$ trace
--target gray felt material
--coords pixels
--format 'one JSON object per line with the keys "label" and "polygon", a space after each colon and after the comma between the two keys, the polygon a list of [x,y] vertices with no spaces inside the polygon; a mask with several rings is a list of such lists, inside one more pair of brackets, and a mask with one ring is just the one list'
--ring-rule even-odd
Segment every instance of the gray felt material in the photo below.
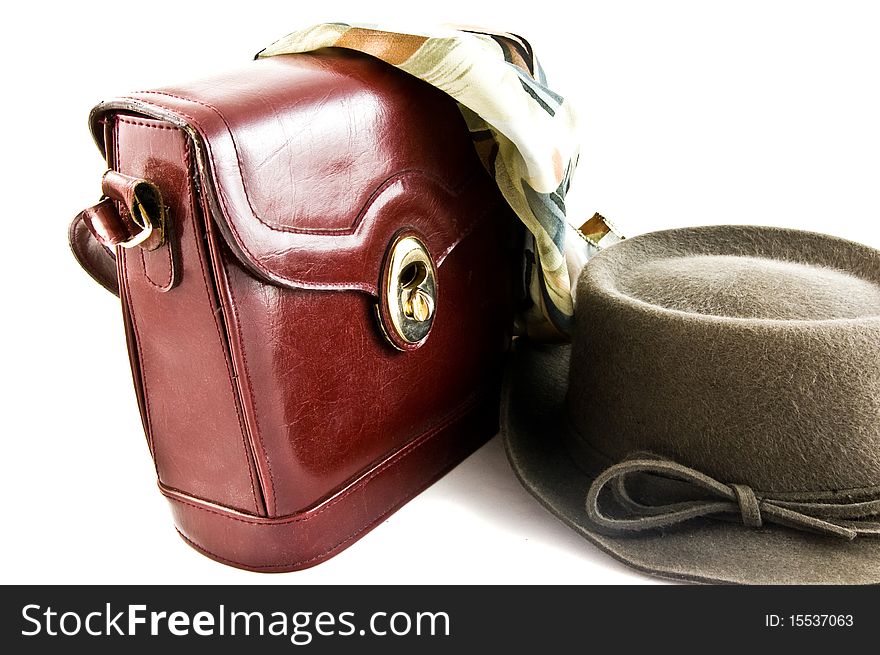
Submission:
{"label": "gray felt material", "polygon": [[[589,520],[584,503],[592,481],[606,468],[637,452],[650,452],[694,469],[732,487],[744,508],[757,512],[751,489],[761,498],[848,503],[880,497],[880,253],[864,246],[822,235],[772,228],[722,226],[655,233],[624,241],[591,260],[580,279],[577,294],[577,327],[572,346],[540,346],[519,340],[514,351],[504,390],[502,427],[511,464],[524,485],[553,513],[609,554],[640,570],[664,577],[698,581],[765,584],[794,583],[837,584],[880,583],[880,537],[862,535],[849,540],[766,522],[760,527],[747,527],[756,517],[697,518],[675,525],[629,534],[612,533]],[[603,500],[614,515],[615,499]]]}

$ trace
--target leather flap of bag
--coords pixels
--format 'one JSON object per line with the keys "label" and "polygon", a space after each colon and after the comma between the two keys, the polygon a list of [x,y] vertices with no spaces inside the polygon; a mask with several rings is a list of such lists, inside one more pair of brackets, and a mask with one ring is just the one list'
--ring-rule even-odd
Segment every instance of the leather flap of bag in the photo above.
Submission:
{"label": "leather flap of bag", "polygon": [[187,131],[195,143],[201,188],[206,194],[215,219],[233,251],[251,271],[270,281],[287,286],[314,289],[357,289],[375,294],[383,258],[396,233],[405,228],[421,235],[437,266],[499,197],[480,162],[457,105],[442,92],[371,57],[344,50],[330,49],[313,53],[260,59],[236,72],[190,84],[137,93],[101,104],[93,110],[91,121],[96,140],[103,149],[102,117],[119,112],[140,114],[165,120]]}

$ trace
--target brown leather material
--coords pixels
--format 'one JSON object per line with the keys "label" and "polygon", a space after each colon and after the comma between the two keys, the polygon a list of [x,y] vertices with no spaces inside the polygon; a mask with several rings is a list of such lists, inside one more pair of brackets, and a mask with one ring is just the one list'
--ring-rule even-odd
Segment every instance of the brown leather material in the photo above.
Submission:
{"label": "brown leather material", "polygon": [[[510,217],[496,204],[492,211],[476,217],[478,226],[472,236],[460,244],[438,270],[438,284],[443,290],[430,336],[422,347],[412,352],[397,352],[386,342],[376,317],[376,300],[362,293],[314,293],[263,284],[220,248],[214,251],[221,300],[232,335],[231,343],[251,433],[260,436],[255,445],[270,516],[290,514],[314,504],[329,488],[346,480],[391,449],[401,447],[440,414],[462,402],[479,386],[488,386],[500,367],[507,341],[512,312],[509,269],[505,267],[504,221]],[[449,212],[465,210],[461,207],[448,207]]]}
{"label": "brown leather material", "polygon": [[[138,205],[143,204],[145,194],[157,205],[156,212],[160,225],[138,246],[143,252],[144,267],[151,279],[161,281],[153,283],[157,290],[168,291],[177,284],[179,276],[179,266],[176,248],[170,234],[171,226],[165,218],[166,209],[157,186],[143,179],[125,175],[113,170],[108,170],[103,177],[101,187],[105,197],[97,204],[84,210],[76,216],[69,229],[69,243],[80,264],[97,280],[115,295],[119,294],[113,251],[136,236],[144,228],[132,220],[132,213]],[[110,265],[104,252],[110,256],[113,268],[111,274]]]}
{"label": "brown leather material", "polygon": [[[178,529],[191,544],[216,559],[254,570],[290,570],[312,565],[346,547],[495,433],[500,372],[510,341],[523,228],[480,163],[454,101],[430,87],[369,57],[335,51],[256,61],[242,72],[161,92],[142,93],[101,104],[93,114],[93,129],[114,171],[155,182],[168,205],[169,248],[119,250],[125,324],[142,417],[163,493],[169,498]],[[420,237],[434,261],[439,295],[430,334],[417,349],[401,353],[386,340],[377,315],[377,292],[385,252],[401,229]],[[155,293],[176,265],[176,285],[167,293]],[[163,269],[163,250],[178,253]]]}
{"label": "brown leather material", "polygon": [[101,186],[104,196],[100,202],[82,212],[83,220],[95,238],[103,245],[110,248],[131,243],[133,239],[143,232],[146,224],[138,224],[132,215],[144,207],[148,199],[155,209],[155,219],[148,224],[155,227],[150,236],[137,245],[145,250],[154,250],[162,245],[164,238],[164,215],[165,211],[160,192],[157,187],[147,180],[124,175],[114,170],[108,170],[103,177]]}
{"label": "brown leather material", "polygon": [[[174,206],[169,199],[160,197],[164,219],[161,245],[156,246],[152,238],[137,248],[144,273],[154,291],[167,292],[176,286],[180,277],[180,240],[173,235],[180,220],[173,220]],[[119,175],[118,171],[109,170],[102,179],[102,189],[104,193],[120,200],[125,207],[132,207],[135,202],[135,189],[146,180],[155,185],[161,194],[165,195],[164,186],[161,182],[167,174],[158,158],[148,152],[138,156],[145,158],[142,167],[135,170],[145,170],[143,177]],[[116,116],[114,121],[115,137],[114,147],[116,157],[121,153],[137,153],[145,147],[143,133],[156,134],[158,130],[171,128],[166,124],[144,118]]]}
{"label": "brown leather material", "polygon": [[381,523],[410,499],[452,468],[497,430],[497,398],[478,394],[454,413],[341,488],[333,495],[300,512],[277,518],[256,517],[239,513],[160,487],[170,504],[177,529],[187,543],[212,559],[237,567],[262,572],[277,572],[299,570],[316,565],[343,550]]}
{"label": "brown leather material", "polygon": [[[100,119],[111,111],[122,109],[162,118],[192,130],[205,145],[198,153],[206,181],[215,187],[209,198],[218,205],[211,208],[233,251],[251,271],[266,280],[294,288],[359,290],[376,295],[377,275],[388,243],[396,230],[407,226],[422,234],[437,266],[473,226],[467,215],[444,220],[439,206],[458,199],[478,207],[485,175],[455,103],[438,90],[369,57],[348,51],[331,50],[316,54],[281,56],[251,62],[246,69],[186,86],[134,94],[98,105],[92,115],[93,133],[99,144],[104,137]],[[381,218],[389,214],[403,217],[399,224]],[[414,197],[423,199],[420,207],[410,207]]]}
{"label": "brown leather material", "polygon": [[95,205],[86,209],[81,212],[82,220],[97,241],[104,246],[113,247],[128,240],[139,230],[130,220],[126,220],[117,208],[117,202],[110,198],[104,198]]}
{"label": "brown leather material", "polygon": [[159,189],[151,181],[124,175],[112,169],[105,172],[101,185],[104,195],[117,203],[119,219],[126,237],[119,241],[112,241],[106,245],[119,245],[136,236],[144,227],[135,222],[133,215],[148,202],[152,205],[151,212],[154,229],[148,238],[137,246],[151,252],[164,244],[165,210]]}
{"label": "brown leather material", "polygon": [[240,510],[259,514],[264,507],[245,434],[223,324],[215,312],[217,304],[203,239],[203,221],[190,180],[192,167],[191,143],[183,132],[160,121],[122,116],[116,118],[112,158],[118,170],[128,175],[150,179],[161,188],[169,208],[183,267],[180,284],[169,293],[157,293],[157,288],[164,280],[154,280],[146,266],[147,252],[137,248],[119,250],[122,297],[132,324],[131,336],[143,387],[142,410],[159,480],[166,486]]}
{"label": "brown leather material", "polygon": [[107,170],[102,178],[101,184],[102,192],[108,197],[115,201],[123,203],[125,207],[130,207],[134,205],[136,201],[136,190],[138,185],[142,182],[141,178],[134,177],[125,175],[115,170]]}
{"label": "brown leather material", "polygon": [[74,218],[69,227],[68,236],[68,242],[77,261],[88,274],[103,287],[115,295],[119,296],[116,259],[114,253],[106,248],[97,240],[89,229],[85,217],[85,212],[81,212]]}

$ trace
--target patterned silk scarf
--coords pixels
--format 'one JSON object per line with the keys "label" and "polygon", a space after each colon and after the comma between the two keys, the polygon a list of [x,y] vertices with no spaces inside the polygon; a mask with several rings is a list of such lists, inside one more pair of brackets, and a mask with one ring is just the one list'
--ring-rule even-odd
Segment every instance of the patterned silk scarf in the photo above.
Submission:
{"label": "patterned silk scarf", "polygon": [[570,104],[547,87],[545,76],[527,41],[515,35],[443,28],[417,33],[391,32],[375,27],[334,23],[321,24],[290,34],[260,52],[257,57],[306,52],[325,47],[343,47],[372,55],[442,90],[457,101],[479,154],[509,204],[531,233],[526,249],[528,284],[532,305],[523,316],[526,333],[543,340],[563,340],[570,334],[574,310],[571,287],[571,272],[602,248],[621,239],[603,217],[597,214],[586,222],[568,220],[564,201],[577,160],[579,144],[575,127],[576,116]]}

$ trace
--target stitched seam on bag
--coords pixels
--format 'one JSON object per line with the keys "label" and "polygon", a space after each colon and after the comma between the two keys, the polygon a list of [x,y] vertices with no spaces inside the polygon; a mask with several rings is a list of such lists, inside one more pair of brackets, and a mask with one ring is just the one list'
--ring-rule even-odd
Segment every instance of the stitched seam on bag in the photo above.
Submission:
{"label": "stitched seam on bag", "polygon": [[[165,246],[165,250],[168,261],[168,282],[163,285],[153,280],[146,267],[146,256],[144,250],[139,248],[141,265],[145,279],[154,287],[160,291],[166,292],[171,285],[174,279],[173,261],[171,253],[171,244],[169,243]],[[121,117],[117,117],[117,126],[121,123],[129,125],[155,129],[168,130],[175,130],[179,128],[165,125],[153,125],[138,121],[130,120]]]}
{"label": "stitched seam on bag", "polygon": [[[367,210],[372,203],[375,192],[366,202],[350,226],[343,228],[309,229],[283,226],[272,223],[258,215],[251,200],[243,175],[242,169],[243,165],[235,137],[224,115],[214,106],[203,101],[166,92],[156,91],[139,91],[132,95],[147,94],[164,96],[200,105],[210,110],[216,114],[223,124],[230,137],[238,165],[238,173],[249,209],[256,220],[273,231],[319,235],[323,233],[352,234],[356,232]],[[450,186],[440,177],[421,169],[414,168],[394,174],[379,187],[381,188],[393,181],[395,177],[413,173],[422,175],[434,181],[446,191],[452,195],[459,195],[462,189],[466,187],[474,176],[473,174],[466,177],[456,185]]]}
{"label": "stitched seam on bag", "polygon": [[172,500],[215,515],[250,525],[262,527],[274,527],[307,521],[313,519],[353,494],[359,491],[370,482],[390,467],[395,465],[432,439],[441,431],[464,417],[467,412],[478,404],[479,395],[472,395],[452,412],[439,422],[435,424],[424,434],[408,444],[367,476],[357,481],[355,485],[328,501],[321,507],[305,516],[293,516],[289,518],[276,519],[271,522],[256,521],[236,516],[206,507],[201,506],[181,498],[171,496],[167,496]]}
{"label": "stitched seam on bag", "polygon": [[[178,529],[178,534],[188,543],[198,549],[223,562],[236,565],[243,565],[253,569],[267,569],[272,568],[305,565],[325,558],[332,553],[345,547],[350,543],[356,540],[361,534],[374,528],[388,515],[393,511],[403,506],[408,501],[404,500],[392,504],[387,507],[371,522],[355,531],[343,539],[312,557],[302,560],[297,560],[290,562],[282,562],[277,564],[257,565],[247,564],[226,558],[191,540]],[[427,485],[421,488],[422,491]]]}
{"label": "stitched seam on bag", "polygon": [[233,289],[233,284],[230,278],[228,264],[219,257],[224,269],[227,281],[226,287],[230,297],[230,306],[237,325],[237,339],[242,357],[245,377],[247,381],[248,393],[250,397],[257,437],[267,469],[269,476],[269,494],[265,494],[271,499],[271,515],[277,512],[275,486],[271,463],[263,439],[252,381],[249,373],[250,369],[247,358],[235,296]]}
{"label": "stitched seam on bag", "polygon": [[180,128],[174,126],[166,125],[156,125],[150,124],[140,121],[132,120],[121,116],[117,116],[117,123],[124,123],[130,125],[145,127],[156,129],[172,130],[176,130]]}
{"label": "stitched seam on bag", "polygon": [[163,292],[167,291],[173,280],[173,272],[170,268],[173,265],[171,260],[170,251],[170,244],[165,248],[168,252],[169,268],[169,281],[165,284],[161,284],[154,281],[147,270],[145,258],[144,250],[139,248],[141,265],[145,279],[147,280],[149,284],[158,290]]}
{"label": "stitched seam on bag", "polygon": [[[244,456],[254,502],[254,510],[258,512],[260,508],[260,503],[257,497],[256,486],[254,475],[250,462],[250,455],[245,433],[244,421],[235,398],[234,383],[234,378],[230,363],[225,351],[223,335],[216,312],[213,309],[213,304],[210,290],[208,284],[208,277],[202,251],[202,241],[196,225],[198,215],[195,203],[195,196],[190,185],[188,185],[187,193],[189,197],[192,230],[195,242],[197,256],[202,274],[202,280],[206,294],[206,298],[218,337],[218,342],[223,360],[227,371],[229,390],[237,417],[239,430],[244,451]],[[195,174],[192,158],[190,138],[186,138],[186,146],[185,163],[188,177]]]}
{"label": "stitched seam on bag", "polygon": [[252,569],[268,569],[272,568],[307,565],[312,562],[323,559],[335,551],[340,550],[355,540],[363,533],[376,527],[392,511],[401,507],[403,503],[397,503],[383,510],[376,520],[360,528],[342,540],[316,555],[306,559],[274,564],[260,565],[247,564],[226,558],[212,551],[200,544],[190,539],[177,528],[178,533],[188,544],[222,562],[238,566],[245,566]]}

